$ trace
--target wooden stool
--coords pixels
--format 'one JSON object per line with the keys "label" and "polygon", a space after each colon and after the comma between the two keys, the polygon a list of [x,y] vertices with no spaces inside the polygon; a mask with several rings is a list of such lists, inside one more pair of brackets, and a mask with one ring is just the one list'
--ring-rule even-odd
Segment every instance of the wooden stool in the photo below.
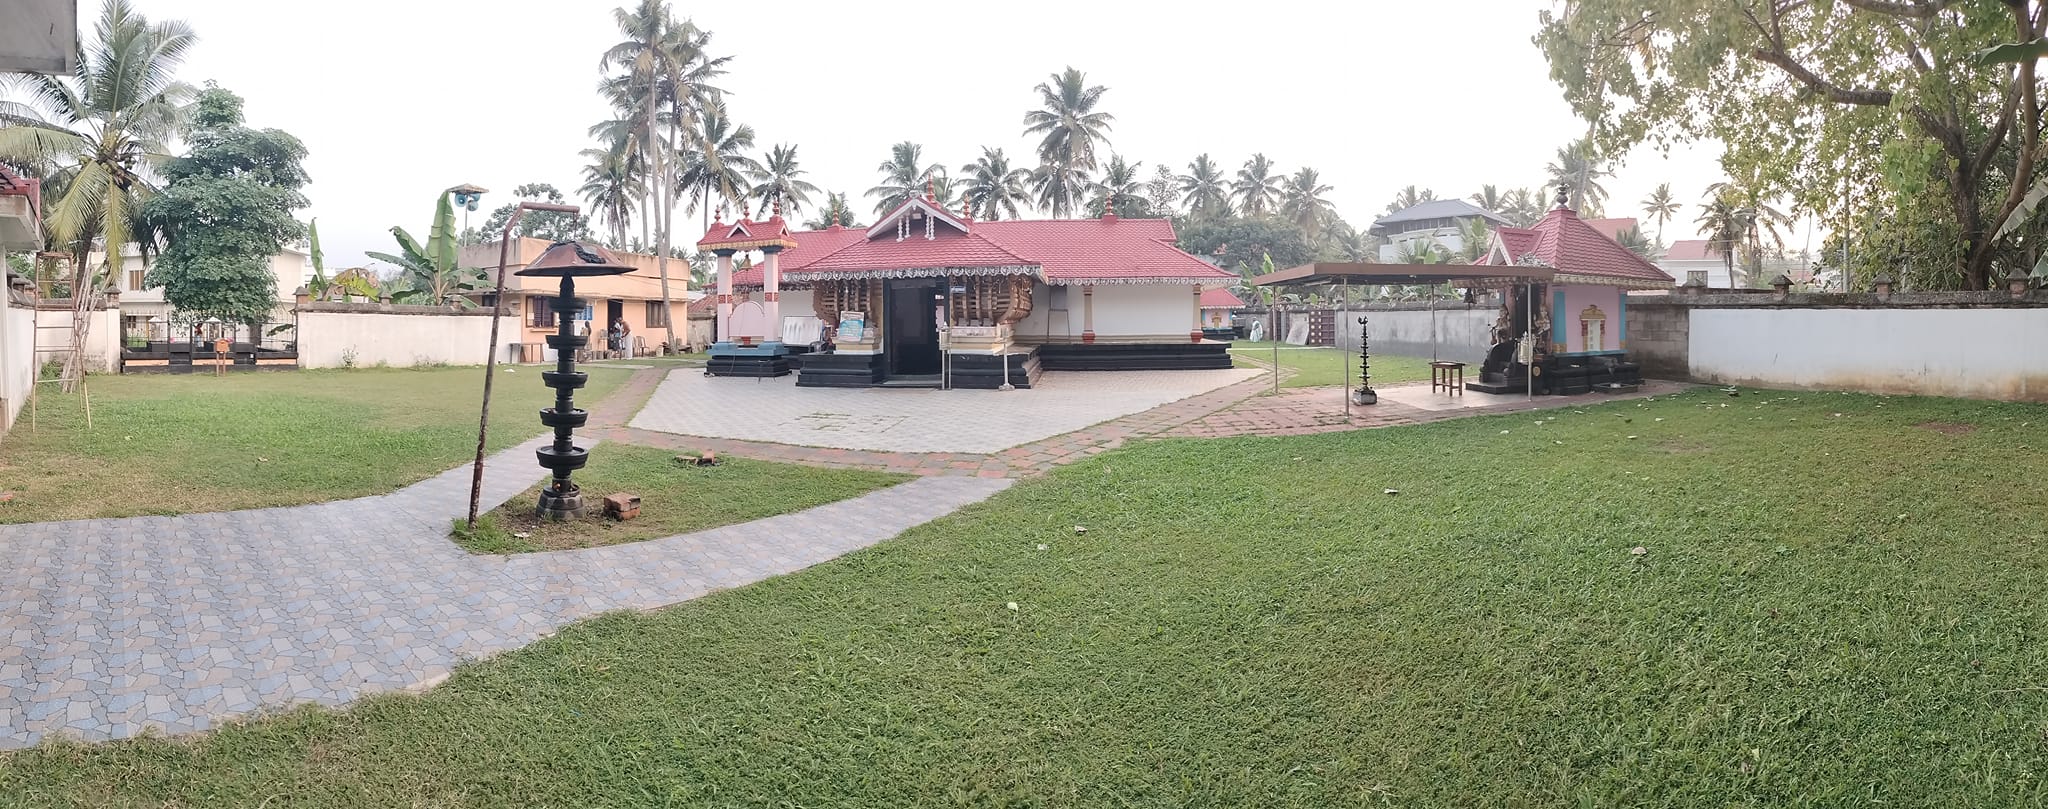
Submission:
{"label": "wooden stool", "polygon": [[1429,364],[1432,370],[1431,390],[1433,394],[1440,389],[1462,395],[1464,385],[1463,378],[1463,369],[1467,363],[1451,361],[1434,361]]}

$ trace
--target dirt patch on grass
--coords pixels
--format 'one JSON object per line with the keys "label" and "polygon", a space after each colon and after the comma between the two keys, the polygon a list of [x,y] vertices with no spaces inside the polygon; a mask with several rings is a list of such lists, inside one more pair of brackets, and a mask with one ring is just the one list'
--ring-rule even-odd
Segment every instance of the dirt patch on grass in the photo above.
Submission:
{"label": "dirt patch on grass", "polygon": [[1973,433],[1978,429],[1975,425],[1951,422],[1928,421],[1914,425],[1919,428],[1951,436],[1961,436]]}

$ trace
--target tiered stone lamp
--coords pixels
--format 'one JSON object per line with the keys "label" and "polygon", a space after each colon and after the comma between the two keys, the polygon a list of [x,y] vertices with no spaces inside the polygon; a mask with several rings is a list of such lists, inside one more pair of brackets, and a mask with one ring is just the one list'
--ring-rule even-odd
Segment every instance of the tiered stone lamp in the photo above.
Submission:
{"label": "tiered stone lamp", "polygon": [[575,278],[621,275],[635,270],[621,263],[604,248],[573,241],[556,242],[516,275],[560,278],[559,294],[551,303],[558,320],[558,333],[546,337],[547,345],[557,352],[556,370],[542,373],[544,383],[557,391],[554,407],[540,410],[541,422],[554,430],[553,444],[537,449],[538,464],[552,473],[552,479],[541,493],[537,510],[544,518],[567,519],[583,516],[587,510],[578,486],[570,479],[573,471],[586,465],[589,450],[573,444],[573,431],[587,422],[588,412],[574,407],[573,392],[587,384],[587,374],[576,370],[575,353],[586,346],[589,337],[574,332],[577,315],[587,307],[587,301],[575,297]]}

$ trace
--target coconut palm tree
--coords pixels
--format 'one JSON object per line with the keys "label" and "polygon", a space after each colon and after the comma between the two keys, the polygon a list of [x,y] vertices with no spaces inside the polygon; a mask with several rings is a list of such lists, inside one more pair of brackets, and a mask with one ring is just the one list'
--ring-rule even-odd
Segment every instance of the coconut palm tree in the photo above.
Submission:
{"label": "coconut palm tree", "polygon": [[1340,220],[1331,224],[1327,231],[1330,250],[1334,258],[1342,261],[1358,263],[1376,263],[1378,259],[1378,250],[1377,239],[1367,230],[1359,230]]}
{"label": "coconut palm tree", "polygon": [[1038,151],[1042,163],[1061,165],[1069,169],[1090,170],[1097,167],[1096,154],[1098,146],[1107,144],[1114,116],[1096,109],[1107,88],[1100,85],[1087,86],[1084,73],[1069,66],[1064,72],[1050,75],[1051,81],[1037,85],[1035,91],[1041,96],[1041,108],[1027,112],[1024,121],[1026,135],[1041,135]]}
{"label": "coconut palm tree", "polygon": [[1500,214],[1507,204],[1507,195],[1500,191],[1498,187],[1488,183],[1482,187],[1481,191],[1470,195],[1469,200],[1478,207],[1493,213]]}
{"label": "coconut palm tree", "polygon": [[1662,232],[1667,221],[1678,214],[1681,206],[1676,202],[1669,183],[1665,182],[1656,187],[1641,203],[1643,212],[1648,219],[1656,222],[1657,228],[1655,246],[1661,250],[1663,246]]}
{"label": "coconut palm tree", "polygon": [[851,228],[859,227],[844,193],[832,192],[827,194],[825,202],[817,211],[817,215],[803,224],[805,228],[811,230],[823,230],[835,225]]}
{"label": "coconut palm tree", "polygon": [[744,124],[735,125],[722,98],[714,98],[696,112],[697,126],[687,135],[690,147],[678,177],[678,186],[705,215],[707,230],[709,206],[722,203],[744,204],[753,188],[748,179],[765,171],[759,163],[744,153],[754,147],[756,135],[752,127]]}
{"label": "coconut palm tree", "polygon": [[1716,198],[1726,198],[1735,208],[1735,212],[1745,223],[1742,230],[1744,259],[1753,273],[1762,269],[1765,254],[1764,241],[1767,236],[1777,252],[1782,253],[1785,246],[1785,235],[1793,227],[1793,218],[1770,203],[1763,191],[1764,185],[1760,177],[1753,174],[1747,179],[1718,182],[1707,186],[1707,192]]}
{"label": "coconut palm tree", "polygon": [[936,178],[944,175],[944,168],[938,164],[922,164],[921,145],[908,141],[892,145],[890,159],[879,164],[876,170],[884,175],[881,183],[867,190],[866,196],[880,198],[875,209],[878,215],[887,213],[911,199],[924,195],[928,190],[935,190]]}
{"label": "coconut palm tree", "polygon": [[610,227],[614,247],[623,249],[626,243],[626,231],[634,214],[635,207],[643,198],[645,187],[643,172],[631,150],[629,139],[622,137],[611,142],[607,148],[582,150],[581,154],[588,161],[582,171],[584,181],[577,192],[589,205],[594,217],[604,220]]}
{"label": "coconut palm tree", "polygon": [[1527,188],[1518,188],[1510,191],[1503,198],[1503,209],[1496,211],[1516,227],[1529,227],[1542,218],[1545,211],[1540,192]]}
{"label": "coconut palm tree", "polygon": [[1011,168],[1008,159],[1001,148],[983,147],[983,153],[975,162],[961,166],[963,198],[976,218],[992,221],[1001,219],[1005,213],[1012,220],[1020,217],[1020,206],[1031,205],[1031,197],[1026,185],[1032,175],[1027,169]]}
{"label": "coconut palm tree", "polygon": [[1618,244],[1646,259],[1654,259],[1658,248],[1651,243],[1649,239],[1642,234],[1639,227],[1633,225],[1618,232],[1615,239]]}
{"label": "coconut palm tree", "polygon": [[1230,215],[1231,209],[1221,169],[1220,170],[1206,153],[1199,156],[1188,165],[1190,173],[1179,177],[1179,191],[1184,199],[1188,214],[1195,217],[1208,216],[1222,217]]}
{"label": "coconut palm tree", "polygon": [[[686,21],[674,20],[664,0],[641,0],[635,7],[613,9],[614,20],[624,39],[607,49],[600,61],[601,70],[622,69],[622,74],[607,76],[600,88],[610,98],[620,121],[632,121],[632,150],[639,156],[650,178],[641,210],[653,224],[660,287],[665,308],[671,305],[668,265],[674,204],[677,193],[674,133],[684,124],[685,110],[716,91],[703,82],[723,72],[724,59],[710,59],[702,49],[710,36]],[[672,324],[667,329],[666,345],[676,344]],[[664,110],[667,114],[667,133],[663,127]]]}
{"label": "coconut palm tree", "polygon": [[1318,171],[1304,167],[1286,179],[1281,189],[1280,215],[1298,226],[1311,237],[1315,236],[1325,222],[1334,215],[1334,206],[1323,197],[1334,188],[1320,182]]}
{"label": "coconut palm tree", "polygon": [[1397,243],[1394,261],[1399,264],[1444,264],[1450,262],[1453,257],[1451,253],[1433,238],[1425,237]]}
{"label": "coconut palm tree", "polygon": [[755,182],[749,193],[758,200],[762,210],[769,210],[776,201],[780,201],[790,214],[800,213],[803,207],[810,203],[810,195],[821,190],[815,185],[799,178],[807,172],[799,168],[795,145],[782,144],[774,147],[747,175]]}
{"label": "coconut palm tree", "polygon": [[1281,195],[1280,188],[1283,177],[1274,173],[1275,165],[1263,153],[1255,153],[1236,174],[1237,179],[1231,183],[1231,195],[1237,210],[1246,216],[1260,216],[1271,212]]}
{"label": "coconut palm tree", "polygon": [[1042,164],[1031,172],[1030,181],[1034,190],[1037,205],[1055,219],[1072,218],[1083,204],[1082,195],[1090,185],[1087,169],[1065,162],[1048,162]]}
{"label": "coconut palm tree", "polygon": [[1490,249],[1492,240],[1492,231],[1485,219],[1477,217],[1460,220],[1458,224],[1461,246],[1455,257],[1463,264],[1473,264],[1484,258]]}
{"label": "coconut palm tree", "polygon": [[1385,213],[1392,214],[1425,203],[1437,200],[1437,196],[1433,190],[1412,185],[1408,185],[1398,191],[1394,199],[1387,207]]}
{"label": "coconut palm tree", "polygon": [[1613,176],[1588,140],[1581,139],[1557,150],[1556,161],[1547,165],[1554,186],[1563,186],[1570,190],[1568,205],[1583,216],[1594,217],[1599,216],[1609,194],[1598,180]]}
{"label": "coconut palm tree", "polygon": [[[80,54],[74,74],[62,76],[0,76],[0,81],[25,93],[28,103],[0,103],[0,158],[44,179],[44,226],[49,247],[71,256],[71,284],[78,312],[90,311],[124,247],[133,242],[152,253],[155,243],[138,224],[143,203],[154,193],[155,167],[169,157],[167,145],[181,130],[184,104],[196,91],[173,75],[197,37],[182,21],[151,22],[124,0],[109,0]],[[84,374],[82,353],[74,350],[64,360],[63,380],[67,392]],[[74,312],[72,346],[85,347],[91,319]],[[96,266],[88,260],[97,243],[107,258]]]}
{"label": "coconut palm tree", "polygon": [[1749,219],[1734,201],[1732,195],[1724,193],[1716,193],[1709,196],[1706,202],[1701,205],[1702,212],[1695,221],[1706,235],[1709,247],[1721,253],[1728,273],[1731,287],[1741,288],[1747,285],[1746,281],[1739,281],[1736,273],[1735,258],[1736,249],[1748,238]]}
{"label": "coconut palm tree", "polygon": [[[1086,211],[1096,214],[1110,208],[1120,217],[1142,217],[1149,215],[1149,203],[1145,197],[1146,185],[1139,177],[1138,171],[1143,162],[1127,162],[1118,154],[1113,153],[1100,179],[1089,183],[1088,187],[1091,194]],[[1112,206],[1111,199],[1113,193],[1115,199]]]}

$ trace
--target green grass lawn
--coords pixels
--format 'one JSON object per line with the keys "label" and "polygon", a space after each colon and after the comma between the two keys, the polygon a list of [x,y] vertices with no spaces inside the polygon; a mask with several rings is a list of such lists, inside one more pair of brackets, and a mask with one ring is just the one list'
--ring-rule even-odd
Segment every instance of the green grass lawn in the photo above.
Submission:
{"label": "green grass lawn", "polygon": [[[615,444],[594,451],[588,466],[575,474],[593,513],[588,519],[563,522],[539,519],[534,512],[541,486],[537,485],[484,516],[475,534],[466,533],[464,523],[457,522],[456,543],[478,553],[514,553],[610,545],[663,537],[797,511],[854,497],[907,480],[912,476],[870,471],[821,468],[728,458],[709,468],[678,464],[675,451]],[[641,515],[632,521],[615,521],[601,515],[603,496],[619,492],[638,494],[642,499]]]}
{"label": "green grass lawn", "polygon": [[[1358,355],[1330,347],[1307,347],[1282,344],[1278,347],[1281,366],[1294,370],[1296,374],[1282,382],[1282,387],[1308,387],[1344,385],[1347,374],[1354,385],[1358,377]],[[1373,384],[1377,386],[1429,380],[1429,359],[1375,354],[1370,359]],[[1237,357],[1254,360],[1262,367],[1269,366],[1274,356],[1274,343],[1241,341],[1233,344],[1230,353]]]}
{"label": "green grass lawn", "polygon": [[1019,485],[990,501],[838,561],[663,611],[608,616],[458,673],[429,694],[375,698],[344,712],[307,709],[190,739],[45,747],[0,758],[0,794],[23,806],[1151,806],[2033,806],[2048,798],[2048,498],[2047,407],[1819,394],[1729,397],[1708,390],[1646,403],[1588,401],[1582,408],[1307,437],[1145,442]]}
{"label": "green grass lawn", "polygon": [[[93,428],[86,429],[81,396],[57,394],[50,384],[38,395],[37,429],[31,432],[27,411],[0,443],[0,487],[17,495],[0,506],[0,522],[186,513],[300,504],[388,492],[468,461],[473,457],[483,372],[480,368],[325,370],[176,375],[114,375],[90,377]],[[544,433],[536,412],[553,401],[537,372],[521,368],[497,377],[491,447],[498,450]],[[597,370],[577,399],[594,404],[627,378],[627,370]]]}

